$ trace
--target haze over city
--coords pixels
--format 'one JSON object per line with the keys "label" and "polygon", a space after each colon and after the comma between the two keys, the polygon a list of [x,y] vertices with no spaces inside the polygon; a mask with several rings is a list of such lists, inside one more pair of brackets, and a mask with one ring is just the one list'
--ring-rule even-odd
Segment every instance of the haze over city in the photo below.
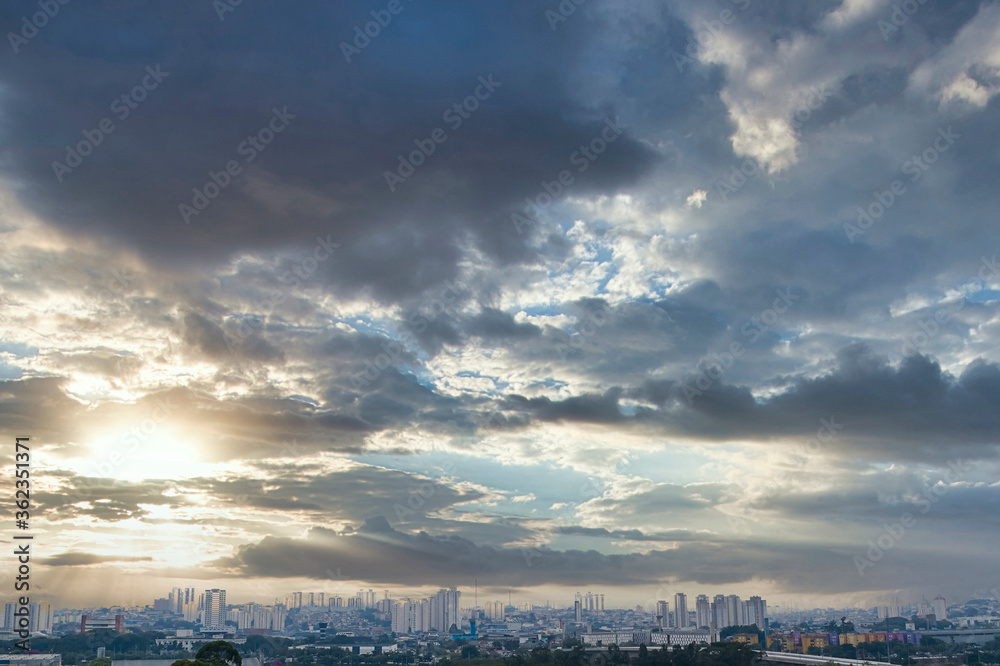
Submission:
{"label": "haze over city", "polygon": [[[1000,175],[1000,6],[996,2],[860,0],[564,0],[457,3],[423,0],[268,3],[196,0],[60,2],[39,21],[39,2],[0,2],[5,46],[0,82],[0,426],[8,438],[5,462],[15,465],[14,437],[31,438],[32,594],[62,609],[147,604],[176,588],[225,589],[230,603],[274,602],[297,590],[350,597],[360,588],[420,599],[454,586],[470,598],[570,608],[577,593],[600,592],[613,608],[652,607],[677,595],[741,595],[786,608],[859,608],[996,597],[1000,496],[1000,279],[997,182]],[[12,588],[13,564],[0,581]]]}

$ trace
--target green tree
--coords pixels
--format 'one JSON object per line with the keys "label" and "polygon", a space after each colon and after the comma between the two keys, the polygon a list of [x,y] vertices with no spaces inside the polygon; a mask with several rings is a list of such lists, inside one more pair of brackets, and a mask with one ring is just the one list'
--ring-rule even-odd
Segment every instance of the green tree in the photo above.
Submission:
{"label": "green tree", "polygon": [[210,641],[200,647],[195,656],[195,662],[200,660],[208,662],[218,661],[224,664],[230,664],[234,666],[241,666],[242,662],[242,658],[236,647],[232,644],[224,640]]}
{"label": "green tree", "polygon": [[107,657],[101,657],[93,659],[89,662],[88,666],[112,666],[112,660]]}
{"label": "green tree", "polygon": [[532,649],[530,655],[531,662],[535,664],[549,664],[553,661],[551,650],[546,647],[537,647]]}

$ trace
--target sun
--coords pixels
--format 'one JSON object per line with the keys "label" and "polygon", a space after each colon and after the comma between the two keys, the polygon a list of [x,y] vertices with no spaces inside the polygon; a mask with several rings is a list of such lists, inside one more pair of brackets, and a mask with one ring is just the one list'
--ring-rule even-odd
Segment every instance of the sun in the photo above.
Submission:
{"label": "sun", "polygon": [[206,463],[201,453],[203,447],[187,433],[172,425],[159,423],[151,425],[140,423],[121,427],[108,431],[91,441],[87,447],[92,453],[91,457],[82,462],[81,474],[132,482],[137,482],[149,479],[177,479],[190,478],[201,474]]}

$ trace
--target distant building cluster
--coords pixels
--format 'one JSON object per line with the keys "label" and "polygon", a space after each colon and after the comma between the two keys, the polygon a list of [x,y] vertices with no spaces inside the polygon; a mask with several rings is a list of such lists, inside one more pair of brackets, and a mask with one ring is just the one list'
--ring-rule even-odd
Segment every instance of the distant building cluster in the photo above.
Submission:
{"label": "distant building cluster", "polygon": [[693,613],[688,607],[687,594],[677,592],[674,596],[672,613],[668,601],[664,600],[657,601],[655,614],[658,627],[662,629],[682,629],[695,628],[720,630],[728,627],[756,625],[762,629],[767,613],[766,601],[759,596],[753,596],[744,601],[737,595],[716,595],[711,602],[707,595],[697,595],[695,602],[695,607]]}
{"label": "distant building cluster", "polygon": [[315,608],[326,609],[324,608],[337,609],[343,608],[359,610],[377,608],[380,602],[388,597],[388,590],[384,594],[384,599],[378,599],[375,591],[371,589],[366,590],[361,589],[354,596],[348,597],[328,594],[324,592],[293,592],[284,596],[284,606],[289,609]]}
{"label": "distant building cluster", "polygon": [[[939,595],[929,602],[925,599],[917,606],[917,615],[921,617],[927,617],[932,615],[938,620],[948,619],[947,603],[946,599]],[[876,606],[876,617],[880,620],[884,620],[889,618],[900,617],[904,616],[904,608],[897,597],[893,597],[888,604]]]}
{"label": "distant building cluster", "polygon": [[268,606],[250,602],[239,608],[229,611],[227,618],[236,624],[237,628],[240,632],[247,633],[269,634],[273,632],[280,632],[284,630],[287,618],[287,612],[281,605],[275,606]]}
{"label": "distant building cluster", "polygon": [[454,626],[459,629],[462,624],[459,605],[461,594],[456,588],[443,589],[428,599],[416,601],[409,599],[391,600],[391,630],[398,634],[406,634],[433,631],[447,632]]}
{"label": "distant building cluster", "polygon": [[768,635],[769,648],[778,648],[782,651],[807,653],[810,648],[822,648],[841,645],[860,645],[868,643],[898,641],[904,643],[919,644],[922,634],[914,632],[873,632],[843,633],[791,632],[787,633],[772,633]]}
{"label": "distant building cluster", "polygon": [[[28,605],[28,629],[30,633],[51,633],[53,625],[54,613],[51,603],[45,602],[33,602]],[[4,631],[14,631],[17,627],[17,620],[15,613],[18,606],[15,602],[6,602],[4,608]]]}

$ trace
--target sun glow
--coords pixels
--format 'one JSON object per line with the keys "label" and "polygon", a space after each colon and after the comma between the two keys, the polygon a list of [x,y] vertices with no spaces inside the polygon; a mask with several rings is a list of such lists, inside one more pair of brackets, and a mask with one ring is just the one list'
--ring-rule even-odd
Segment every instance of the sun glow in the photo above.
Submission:
{"label": "sun glow", "polygon": [[177,479],[190,478],[202,474],[207,463],[201,455],[202,447],[190,434],[173,425],[161,424],[148,419],[141,423],[133,424],[109,431],[90,441],[87,448],[93,453],[86,458],[78,460],[78,472],[85,475],[134,482],[150,479]]}

